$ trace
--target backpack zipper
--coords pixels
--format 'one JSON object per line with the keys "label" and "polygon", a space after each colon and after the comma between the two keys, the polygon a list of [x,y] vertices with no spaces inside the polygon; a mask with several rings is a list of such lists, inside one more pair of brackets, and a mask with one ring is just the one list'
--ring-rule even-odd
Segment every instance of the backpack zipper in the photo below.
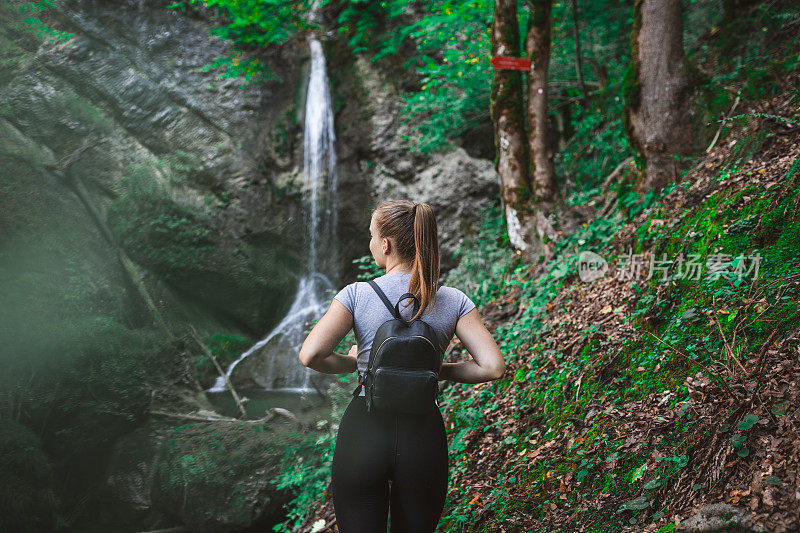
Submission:
{"label": "backpack zipper", "polygon": [[[412,335],[412,337],[414,337],[421,338],[425,340],[436,350],[436,348],[434,345],[427,337],[419,335]],[[380,350],[384,343],[391,339],[397,338],[397,336],[391,336],[389,337],[388,337],[379,345],[378,350]]]}
{"label": "backpack zipper", "polygon": [[388,337],[379,345],[378,350],[379,351],[382,346],[389,340],[395,338],[397,338],[397,336],[392,336]]}
{"label": "backpack zipper", "polygon": [[416,337],[424,339],[436,350],[436,348],[434,345],[427,337],[419,335],[413,335],[411,336]]}

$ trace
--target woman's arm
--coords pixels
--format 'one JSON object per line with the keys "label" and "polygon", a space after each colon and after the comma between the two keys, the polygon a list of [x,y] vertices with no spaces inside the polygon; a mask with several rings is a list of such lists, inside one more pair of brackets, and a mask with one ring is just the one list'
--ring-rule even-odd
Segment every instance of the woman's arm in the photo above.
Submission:
{"label": "woman's arm", "polygon": [[505,361],[499,348],[491,334],[486,328],[476,307],[458,320],[455,331],[456,335],[472,357],[471,361],[452,363],[444,363],[439,375],[439,380],[447,380],[464,383],[479,383],[499,379],[505,372]]}
{"label": "woman's arm", "polygon": [[350,330],[353,326],[353,317],[349,310],[338,300],[333,299],[330,308],[326,313],[316,324],[305,340],[300,350],[299,359],[303,365],[317,371],[330,374],[349,373],[357,370],[356,358],[357,354],[357,347],[353,346],[348,354],[337,354],[332,351]]}
{"label": "woman's arm", "polygon": [[357,345],[354,345],[346,355],[332,352],[326,357],[321,359],[315,360],[311,364],[306,366],[320,372],[330,374],[348,373],[357,371]]}

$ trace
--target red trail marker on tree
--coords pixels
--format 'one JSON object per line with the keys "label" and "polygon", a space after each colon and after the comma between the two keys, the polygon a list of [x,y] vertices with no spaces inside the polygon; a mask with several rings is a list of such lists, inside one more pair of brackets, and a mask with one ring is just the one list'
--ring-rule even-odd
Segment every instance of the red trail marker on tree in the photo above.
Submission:
{"label": "red trail marker on tree", "polygon": [[530,58],[524,58],[500,56],[495,56],[491,58],[490,63],[495,69],[506,69],[526,71],[531,71],[531,62]]}

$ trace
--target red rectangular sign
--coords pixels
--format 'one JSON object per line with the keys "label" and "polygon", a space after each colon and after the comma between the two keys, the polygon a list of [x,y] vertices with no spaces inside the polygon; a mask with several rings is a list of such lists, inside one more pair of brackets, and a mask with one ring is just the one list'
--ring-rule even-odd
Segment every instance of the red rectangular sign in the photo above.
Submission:
{"label": "red rectangular sign", "polygon": [[527,71],[531,71],[531,60],[528,58],[523,58],[500,56],[495,56],[491,58],[490,63],[495,69],[507,69]]}

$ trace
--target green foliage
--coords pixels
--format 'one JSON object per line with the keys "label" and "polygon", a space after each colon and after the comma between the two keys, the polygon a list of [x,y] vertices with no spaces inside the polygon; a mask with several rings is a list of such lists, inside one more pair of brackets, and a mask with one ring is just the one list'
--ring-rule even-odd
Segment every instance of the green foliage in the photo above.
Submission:
{"label": "green foliage", "polygon": [[165,506],[179,508],[184,505],[193,503],[202,507],[196,511],[198,516],[213,517],[224,513],[234,523],[249,525],[253,519],[254,500],[264,497],[264,484],[276,474],[280,468],[287,445],[297,438],[287,428],[274,424],[255,424],[245,421],[219,425],[203,423],[187,424],[170,429],[161,443],[152,482]]}
{"label": "green foliage", "polygon": [[[0,50],[5,51],[7,45],[14,41],[21,42],[26,38],[13,34],[17,31],[32,34],[40,42],[56,43],[68,41],[75,35],[54,28],[48,27],[46,22],[40,19],[49,17],[52,10],[62,6],[65,0],[41,0],[37,2],[27,2],[23,0],[6,0],[0,7],[4,23],[0,31],[2,46]],[[4,61],[0,61],[0,68],[11,65]],[[16,58],[9,57],[9,63],[13,63]],[[6,28],[13,30],[6,34]]]}
{"label": "green foliage", "polygon": [[[249,347],[251,343],[248,339],[240,336],[230,335],[223,333],[215,333],[205,342],[211,352],[215,357],[219,365],[224,369],[226,368],[241,355],[243,351]],[[212,360],[204,354],[194,361],[193,372],[198,382],[209,388],[215,382],[216,378],[219,374]]]}
{"label": "green foliage", "polygon": [[494,298],[512,269],[519,263],[509,245],[501,209],[498,204],[490,204],[479,210],[480,224],[477,233],[465,236],[464,240],[456,249],[453,258],[460,258],[458,266],[448,272],[445,284],[461,288],[480,306]]}
{"label": "green foliage", "polygon": [[555,154],[554,160],[556,175],[565,185],[574,181],[574,187],[567,193],[575,197],[567,203],[574,205],[582,204],[576,199],[582,192],[593,190],[631,151],[624,129],[622,119],[622,102],[619,96],[615,95],[613,84],[607,93],[603,94],[592,108],[582,106],[578,103],[571,104],[571,129],[575,132],[562,149]]}
{"label": "green foliage", "polygon": [[401,124],[415,124],[414,136],[403,136],[412,150],[423,153],[453,149],[453,138],[463,133],[486,125],[485,102],[488,98],[491,84],[492,70],[485,58],[490,47],[489,32],[493,3],[485,0],[469,3],[446,1],[425,2],[420,6],[424,12],[417,21],[405,15],[409,7],[409,0],[397,0],[378,3],[355,0],[340,3],[344,5],[337,22],[337,31],[349,37],[349,44],[353,53],[371,53],[371,60],[375,62],[404,50],[403,69],[412,69],[419,80],[419,90],[408,91],[402,95],[405,105],[401,117]]}
{"label": "green foliage", "polygon": [[126,190],[109,205],[107,213],[108,223],[119,243],[137,262],[147,266],[168,280],[175,276],[204,272],[204,264],[207,257],[213,250],[212,230],[204,216],[174,202],[165,189],[153,176],[150,169],[144,166],[135,166],[123,180],[127,186]]}
{"label": "green foliage", "polygon": [[[397,53],[404,40],[412,32],[411,27],[401,27],[399,31],[393,34],[387,31],[386,20],[398,18],[408,10],[410,1],[404,0],[377,3],[366,0],[353,0],[348,2],[341,2],[342,8],[337,20],[337,33],[349,36],[348,44],[353,53],[365,52],[373,48],[378,50],[373,62],[384,56]],[[326,0],[319,5],[326,6],[332,3]]]}
{"label": "green foliage", "polygon": [[737,428],[741,430],[748,430],[753,427],[754,424],[758,422],[759,419],[757,415],[752,414],[748,414],[737,424]]}
{"label": "green foliage", "polygon": [[57,344],[60,357],[46,368],[41,369],[32,389],[22,389],[33,420],[43,423],[51,444],[61,458],[74,458],[103,452],[116,437],[141,420],[150,402],[150,384],[173,371],[167,353],[172,347],[163,345],[160,335],[153,331],[130,331],[111,317],[85,317],[63,325],[62,335]]}
{"label": "green foliage", "polygon": [[[405,15],[409,7],[408,0],[399,0],[377,3],[354,0],[340,3],[344,6],[337,21],[339,33],[346,34],[353,53],[371,53],[372,62],[403,53],[403,68],[412,71],[419,85],[401,95],[406,104],[402,112],[401,123],[414,125],[412,134],[404,137],[412,150],[424,153],[452,149],[458,138],[467,139],[474,135],[483,135],[490,125],[485,109],[495,72],[488,62],[491,48],[490,35],[494,3],[484,0],[468,3],[445,0],[427,1],[418,6],[423,14],[416,20]],[[583,19],[595,22],[580,29],[584,42],[593,42],[592,46],[583,48],[582,53],[586,63],[602,65],[609,79],[619,79],[624,67],[625,30],[629,25],[628,7],[614,2],[597,2],[581,6]],[[553,36],[549,72],[554,81],[573,77],[575,51],[568,3],[557,3],[553,8]],[[581,93],[573,83],[557,87],[551,98],[555,103],[576,97]],[[530,16],[530,6],[524,2],[519,9],[519,25],[523,40]],[[596,83],[596,71],[587,69],[584,74],[587,83]],[[577,103],[570,104],[572,111],[581,109]],[[612,153],[614,146],[603,146],[603,150]]]}
{"label": "green foliage", "polygon": [[253,47],[270,47],[283,44],[294,38],[297,33],[320,28],[306,20],[312,4],[305,0],[286,2],[275,0],[179,0],[166,7],[185,11],[187,7],[200,9],[205,8],[215,9],[218,25],[210,30],[211,34],[231,42],[236,48],[231,56],[218,56],[210,64],[197,69],[203,71],[218,69],[222,71],[217,79],[244,79],[243,86],[279,77],[256,57],[246,58],[246,52]]}
{"label": "green foliage", "polygon": [[385,269],[381,267],[378,267],[371,255],[367,255],[353,260],[352,262],[358,265],[359,272],[357,278],[360,281],[367,281],[383,275],[385,273]]}
{"label": "green foliage", "polygon": [[[742,88],[739,94],[744,101],[760,100],[774,95],[780,79],[800,68],[800,57],[796,52],[799,40],[800,18],[794,5],[790,2],[765,2],[753,6],[751,10],[732,20],[730,24],[692,53],[694,62],[704,62],[711,56],[720,61],[713,75],[698,87],[698,108],[707,110],[706,119],[719,116],[728,111],[736,95],[730,93],[729,87],[738,86]],[[774,35],[795,35],[786,41],[781,49],[775,46]],[[749,35],[745,40],[741,35]]]}
{"label": "green foliage", "polygon": [[[279,489],[287,489],[293,493],[293,499],[283,507],[287,512],[285,520],[272,529],[277,532],[294,532],[307,518],[309,513],[324,495],[330,482],[331,468],[338,424],[351,398],[351,394],[357,383],[357,374],[340,374],[332,395],[333,405],[329,420],[323,420],[318,423],[316,431],[309,433],[300,444],[286,448],[286,457],[283,463],[285,467],[272,482]],[[348,343],[346,337],[335,351],[341,351],[341,346]]]}

